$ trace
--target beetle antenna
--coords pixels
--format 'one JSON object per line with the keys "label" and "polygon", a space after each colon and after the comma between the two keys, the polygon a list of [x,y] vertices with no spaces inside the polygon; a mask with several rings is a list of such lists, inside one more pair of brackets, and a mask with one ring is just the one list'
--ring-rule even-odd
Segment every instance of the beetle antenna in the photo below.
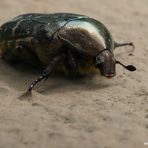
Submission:
{"label": "beetle antenna", "polygon": [[125,46],[132,46],[134,51],[135,48],[135,46],[132,42],[124,43],[119,43],[115,42],[114,44],[114,48]]}
{"label": "beetle antenna", "polygon": [[126,69],[130,71],[135,71],[136,69],[136,67],[132,65],[128,65],[126,66],[119,61],[116,61],[116,64],[120,64],[121,65]]}

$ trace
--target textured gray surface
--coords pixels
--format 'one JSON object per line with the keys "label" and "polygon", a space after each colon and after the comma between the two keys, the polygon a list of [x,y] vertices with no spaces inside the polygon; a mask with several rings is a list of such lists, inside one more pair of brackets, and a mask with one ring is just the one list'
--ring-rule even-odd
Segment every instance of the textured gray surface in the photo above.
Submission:
{"label": "textured gray surface", "polygon": [[17,0],[6,0],[4,1],[0,1],[0,24],[22,13],[35,12],[73,12],[88,15],[102,21],[109,29],[112,33],[114,37],[118,42],[127,41],[134,41],[136,48],[132,56],[129,55],[131,49],[127,47],[118,49],[115,53],[116,58],[127,64],[132,64],[137,67],[137,71],[133,73],[128,72],[120,66],[117,66],[117,75],[114,79],[108,80],[98,76],[92,79],[90,77],[80,81],[67,80],[66,78],[50,78],[46,83],[42,83],[33,93],[33,102],[23,101],[18,100],[19,95],[22,93],[31,81],[37,76],[37,72],[28,70],[18,70],[0,61],[0,148],[44,148],[48,147],[57,148],[126,148],[140,148],[144,147],[143,142],[148,141],[148,67],[147,63],[148,59],[148,49],[147,45],[148,33],[148,8],[147,10],[148,0],[91,0],[93,1],[85,0],[64,0],[60,1],[50,0],[27,0],[23,1]]}

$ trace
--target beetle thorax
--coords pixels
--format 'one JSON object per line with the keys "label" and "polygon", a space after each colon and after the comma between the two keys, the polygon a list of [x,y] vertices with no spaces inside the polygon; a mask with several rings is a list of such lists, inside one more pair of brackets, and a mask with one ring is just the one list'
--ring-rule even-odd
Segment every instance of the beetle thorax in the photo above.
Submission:
{"label": "beetle thorax", "polygon": [[67,23],[60,31],[60,35],[69,41],[74,46],[78,48],[83,48],[81,49],[90,51],[95,54],[102,50],[106,48],[106,44],[105,40],[102,35],[101,35],[96,27],[90,23],[86,21],[82,20],[75,20]]}

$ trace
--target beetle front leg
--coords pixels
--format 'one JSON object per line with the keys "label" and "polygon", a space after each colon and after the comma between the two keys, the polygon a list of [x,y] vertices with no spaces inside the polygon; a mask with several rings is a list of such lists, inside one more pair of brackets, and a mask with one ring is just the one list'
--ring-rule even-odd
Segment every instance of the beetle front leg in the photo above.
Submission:
{"label": "beetle front leg", "polygon": [[82,75],[80,73],[79,69],[78,64],[74,56],[70,50],[68,50],[66,56],[66,63],[67,67],[74,78],[75,77],[81,77]]}
{"label": "beetle front leg", "polygon": [[65,58],[65,54],[61,54],[63,55],[56,56],[50,63],[43,72],[42,75],[40,75],[37,79],[33,81],[27,91],[27,94],[29,92],[30,94],[32,90],[36,84],[44,79],[47,79],[50,74],[52,73],[55,68],[56,65],[64,58]]}

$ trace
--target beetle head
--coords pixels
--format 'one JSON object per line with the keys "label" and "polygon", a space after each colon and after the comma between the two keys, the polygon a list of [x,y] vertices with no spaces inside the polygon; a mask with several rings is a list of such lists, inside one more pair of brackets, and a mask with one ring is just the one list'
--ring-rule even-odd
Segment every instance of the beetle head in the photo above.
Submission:
{"label": "beetle head", "polygon": [[96,67],[99,68],[101,75],[106,77],[109,78],[110,78],[116,75],[116,64],[120,64],[121,65],[125,68],[130,71],[134,71],[137,69],[132,65],[128,65],[126,66],[124,65],[120,62],[115,60],[113,53],[109,50],[105,49],[103,50],[97,54],[95,61],[96,63]]}
{"label": "beetle head", "polygon": [[111,77],[115,76],[115,63],[116,63],[113,55],[109,50],[105,49],[103,50],[97,54],[96,59],[96,67],[99,68],[101,75],[107,77]]}

